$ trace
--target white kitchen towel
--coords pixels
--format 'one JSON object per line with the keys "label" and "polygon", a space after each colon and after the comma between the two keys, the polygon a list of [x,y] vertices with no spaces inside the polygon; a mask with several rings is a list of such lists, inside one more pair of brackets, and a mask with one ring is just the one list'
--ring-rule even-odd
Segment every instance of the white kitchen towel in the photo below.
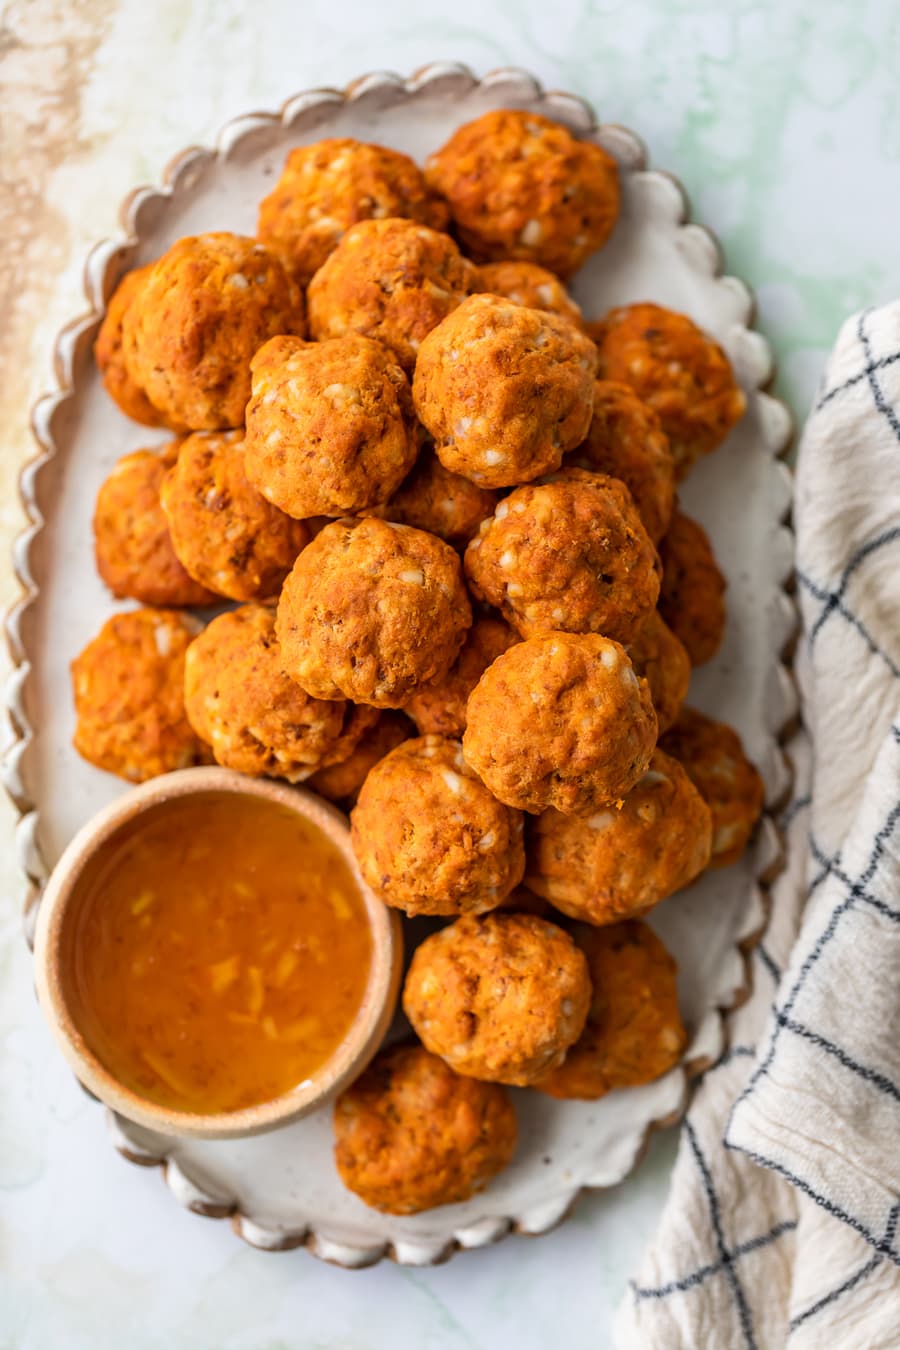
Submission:
{"label": "white kitchen towel", "polygon": [[900,1345],[900,302],[854,316],[843,326],[801,440],[795,493],[796,576],[802,626],[795,658],[805,726],[788,748],[796,770],[793,797],[783,816],[789,863],[773,888],[771,925],[752,958],[754,996],[730,1018],[730,1049],[701,1083],[684,1124],[670,1194],[657,1234],[617,1318],[617,1343],[625,1350],[808,1350],[896,1350]]}

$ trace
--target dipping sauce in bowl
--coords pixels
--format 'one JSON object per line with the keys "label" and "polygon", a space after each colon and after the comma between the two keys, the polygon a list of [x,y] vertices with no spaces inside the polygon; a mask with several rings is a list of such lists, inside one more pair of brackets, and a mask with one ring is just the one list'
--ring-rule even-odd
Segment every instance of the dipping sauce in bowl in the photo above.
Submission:
{"label": "dipping sauce in bowl", "polygon": [[256,783],[221,769],[196,769],[169,776],[129,793],[79,836],[64,856],[41,904],[36,948],[38,993],[61,1043],[85,1085],[128,1117],[161,1129],[221,1136],[253,1132],[305,1113],[360,1070],[375,1050],[393,1011],[401,956],[397,925],[360,880],[350,855],[346,825],[338,813],[308,793],[270,783]]}

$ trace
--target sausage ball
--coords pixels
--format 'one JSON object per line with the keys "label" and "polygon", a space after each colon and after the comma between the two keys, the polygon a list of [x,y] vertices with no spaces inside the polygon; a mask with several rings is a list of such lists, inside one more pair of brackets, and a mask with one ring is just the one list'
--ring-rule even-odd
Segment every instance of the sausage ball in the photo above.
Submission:
{"label": "sausage ball", "polygon": [[483,265],[478,270],[478,278],[475,290],[503,297],[519,305],[556,314],[582,327],[583,323],[581,311],[557,276],[546,269],[527,261],[507,260]]}
{"label": "sausage ball", "polygon": [[405,370],[412,372],[422,340],[472,291],[477,275],[473,264],[463,257],[451,237],[407,219],[368,220],[351,227],[310,282],[307,294],[310,330],[313,338],[341,337],[354,332],[382,341]]}
{"label": "sausage ball", "polygon": [[727,583],[716,561],[708,535],[697,521],[676,509],[669,528],[659,547],[662,571],[659,605],[660,614],[688,652],[692,666],[703,665],[715,656],[723,639],[726,622],[724,595]]}
{"label": "sausage ball", "polygon": [[521,814],[496,800],[463,760],[459,742],[438,736],[425,736],[404,742],[379,762],[368,774],[351,817],[351,842],[364,879],[384,902],[409,914],[456,915],[468,912],[480,913],[495,907],[521,880],[524,871],[523,824]]}
{"label": "sausage ball", "polygon": [[675,502],[675,465],[657,414],[626,385],[599,379],[594,386],[593,416],[586,440],[567,458],[567,464],[620,479],[628,487],[646,530],[652,541],[657,543],[668,528]]}
{"label": "sausage ball", "polygon": [[564,1063],[535,1082],[534,1087],[555,1098],[595,1100],[614,1090],[654,1082],[679,1063],[688,1039],[677,1007],[677,965],[653,930],[636,919],[600,929],[577,926],[572,936],[587,958],[593,990],[586,1026],[577,1043],[568,1051]]}
{"label": "sausage ball", "polygon": [[403,1010],[426,1048],[446,1060],[460,1074],[483,1080],[525,1086],[562,1062],[567,1049],[576,1042],[584,1027],[592,992],[586,959],[565,931],[534,915],[503,912],[479,918],[468,914],[424,940],[414,953],[403,991]]}
{"label": "sausage ball", "polygon": [[459,128],[445,145],[428,159],[424,172],[429,185],[447,199],[456,229],[468,253],[481,262],[513,258],[534,262],[566,278],[608,240],[619,214],[620,197],[617,164],[611,155],[593,143],[575,139],[565,127],[537,114],[516,110],[491,111]]}
{"label": "sausage ball", "polygon": [[524,485],[505,497],[466,548],[464,566],[474,596],[496,606],[523,637],[551,631],[598,632],[621,642],[631,641],[656,605],[659,591],[659,560],[626,487],[618,479],[570,468],[546,483]]}
{"label": "sausage ball", "polygon": [[548,809],[531,824],[528,843],[527,885],[570,917],[600,926],[647,911],[668,896],[690,884],[709,864],[713,821],[708,807],[680,764],[657,749],[651,759],[649,769],[625,797],[620,809],[606,807],[583,819]]}
{"label": "sausage ball", "polygon": [[417,1045],[397,1045],[381,1051],[361,1076],[337,1098],[334,1109],[335,1161],[342,1182],[366,1204],[387,1214],[410,1215],[442,1205],[463,1202],[480,1191],[511,1161],[517,1142],[516,1116],[509,1096],[502,1087],[458,1075],[441,1059]]}
{"label": "sausage ball", "polygon": [[176,611],[148,608],[113,615],[70,666],[77,722],[72,744],[81,756],[103,770],[135,783],[178,769],[209,761],[206,750],[187,719],[184,703],[184,656],[200,625],[194,618]]}
{"label": "sausage ball", "polygon": [[676,477],[682,480],[698,458],[715,450],[745,411],[746,402],[724,350],[688,317],[648,302],[614,309],[590,330],[598,346],[600,378],[628,384],[658,415],[674,460]]}
{"label": "sausage ball", "polygon": [[265,344],[252,361],[252,396],[247,408],[247,474],[266,499],[293,517],[334,516],[358,512],[384,501],[399,486],[416,459],[418,444],[408,380],[390,353],[382,344],[353,334],[312,344],[292,337],[277,337]]}
{"label": "sausage ball", "polygon": [[331,138],[291,150],[275,189],[260,203],[257,231],[260,240],[282,255],[300,284],[305,287],[343,237],[347,229],[362,220],[403,217],[440,229],[447,225],[448,209],[428,188],[420,168],[408,157],[398,151],[348,138]]}
{"label": "sausage ball", "polygon": [[647,770],[657,736],[657,722],[646,680],[636,678],[624,647],[597,634],[555,633],[531,638],[510,648],[488,668],[469,698],[463,743],[465,758],[498,800],[535,814],[551,806],[567,814],[590,815],[599,808],[620,802]]}
{"label": "sausage ball", "polygon": [[421,454],[412,471],[383,507],[377,508],[371,514],[432,533],[457,548],[463,548],[476,532],[481,522],[493,512],[498,500],[498,494],[479,486],[461,475],[448,471],[431,449]]}
{"label": "sausage ball", "polygon": [[[136,298],[153,266],[147,265],[128,272],[122,277],[107,304],[106,311],[94,344],[94,357],[106,391],[124,414],[133,420],[148,426],[167,425],[164,417],[151,402],[142,386],[137,383],[129,372],[124,359],[122,330],[124,315]],[[182,428],[169,423],[175,431]]]}
{"label": "sausage ball", "polygon": [[189,648],[185,669],[185,703],[188,717],[197,734],[209,745],[218,764],[252,776],[274,776],[297,782],[309,776],[315,769],[347,758],[375,717],[371,709],[358,709],[342,700],[326,701],[309,697],[283,673],[271,605],[249,604],[216,617]]}
{"label": "sausage ball", "polygon": [[663,620],[658,611],[653,611],[642,625],[637,635],[628,646],[629,657],[637,675],[646,678],[657,717],[660,735],[667,730],[675,721],[687,695],[691,676],[691,662],[685,647]]}
{"label": "sausage ball", "polygon": [[364,782],[371,769],[391,751],[414,735],[415,730],[408,718],[398,711],[377,712],[377,720],[364,732],[348,758],[318,770],[308,779],[306,785],[327,799],[346,807],[354,805]]}
{"label": "sausage ball", "polygon": [[504,487],[527,481],[558,468],[564,454],[582,442],[590,425],[596,357],[594,346],[584,334],[566,319],[483,293],[466,300],[423,341],[416,367],[412,391],[418,417],[434,438],[437,455],[446,468],[486,487]]}
{"label": "sausage ball", "polygon": [[724,867],[736,862],[744,852],[763,807],[764,787],[758,771],[746,755],[739,735],[731,727],[716,721],[689,707],[684,707],[674,725],[661,741],[661,748],[681,763],[690,778],[707,803],[712,813],[712,850],[710,867]]}
{"label": "sausage ball", "polygon": [[241,427],[250,393],[250,360],[256,350],[270,337],[280,333],[303,333],[302,294],[276,257],[252,239],[221,232],[183,238],[171,247],[152,267],[122,320],[123,352],[128,373],[161,412],[168,424],[193,430],[217,430]]}
{"label": "sausage ball", "polygon": [[502,620],[478,617],[470,628],[456,661],[443,678],[418,687],[406,705],[405,712],[412,718],[421,734],[435,734],[461,738],[466,726],[466,706],[470,694],[493,661],[517,641],[517,636]]}
{"label": "sausage ball", "polygon": [[271,505],[251,484],[245,471],[245,444],[242,431],[223,433],[196,433],[186,438],[161,486],[161,502],[175,552],[190,576],[219,595],[239,601],[275,595],[309,537],[306,527]]}
{"label": "sausage ball", "polygon": [[119,459],[98,493],[93,520],[95,559],[99,574],[114,596],[134,599],[152,606],[203,606],[215,603],[215,596],[187,572],[176,555],[160,499],[161,484],[178,457],[179,442],[172,442],[159,452],[146,449],[138,450]]}
{"label": "sausage ball", "polygon": [[455,660],[471,622],[471,609],[462,579],[459,558],[450,546],[426,532],[372,518],[338,520],[325,527],[299,556],[284,585],[278,608],[277,628],[285,671],[313,697],[329,699],[343,697],[380,707],[402,707],[419,685],[443,676]]}

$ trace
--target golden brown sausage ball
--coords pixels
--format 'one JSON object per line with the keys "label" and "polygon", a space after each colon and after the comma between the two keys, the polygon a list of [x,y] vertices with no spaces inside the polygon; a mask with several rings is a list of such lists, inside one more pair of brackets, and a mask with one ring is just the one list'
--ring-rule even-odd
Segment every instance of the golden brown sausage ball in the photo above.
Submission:
{"label": "golden brown sausage ball", "polygon": [[688,317],[648,302],[616,308],[590,329],[600,354],[599,374],[602,379],[624,382],[657,413],[674,459],[676,478],[683,479],[697,459],[715,450],[745,411],[746,402],[724,350]]}
{"label": "golden brown sausage ball", "polygon": [[420,168],[407,156],[392,149],[347,138],[331,138],[291,150],[275,189],[260,203],[257,232],[260,240],[282,255],[300,284],[305,287],[351,226],[366,219],[407,218],[441,230],[447,225],[448,209],[428,188]]}
{"label": "golden brown sausage ball", "polygon": [[405,219],[369,220],[351,227],[310,282],[307,296],[311,335],[318,339],[343,336],[354,332],[382,341],[405,370],[412,372],[422,340],[472,291],[476,275],[474,265],[463,257],[451,237]]}
{"label": "golden brown sausage ball", "polygon": [[710,808],[712,815],[712,851],[710,867],[724,867],[736,862],[744,852],[763,807],[764,789],[760,775],[745,753],[740,737],[730,726],[716,721],[689,707],[684,707],[674,725],[661,741],[661,749],[679,761]]}
{"label": "golden brown sausage ball", "polygon": [[517,636],[502,620],[478,617],[470,628],[456,661],[443,678],[418,687],[405,706],[406,713],[412,718],[421,734],[435,734],[461,738],[466,726],[466,707],[469,696],[485,671],[494,660],[518,640]]}
{"label": "golden brown sausage ball", "polygon": [[245,444],[242,431],[223,433],[196,433],[186,438],[161,486],[161,502],[176,555],[192,577],[219,595],[240,601],[275,595],[309,537],[306,527],[271,505],[251,484],[245,470]]}
{"label": "golden brown sausage ball", "polygon": [[[127,417],[148,426],[166,425],[166,421],[160,412],[150,401],[142,386],[137,383],[129,372],[124,359],[122,330],[124,315],[141,289],[152,268],[151,264],[130,271],[123,276],[109,300],[94,346],[94,356],[107,393]],[[172,430],[182,429],[169,421]]]}
{"label": "golden brown sausage ball", "polygon": [[628,487],[648,534],[656,544],[669,526],[675,502],[675,467],[666,437],[655,412],[626,385],[606,380],[597,380],[594,389],[593,416],[586,440],[567,458],[567,464],[618,478]]}
{"label": "golden brown sausage ball", "polygon": [[663,570],[659,602],[659,612],[687,651],[692,665],[698,666],[711,660],[719,649],[724,635],[726,616],[724,597],[727,583],[716,561],[708,535],[697,521],[676,510],[668,531],[660,543],[659,550]]}
{"label": "golden brown sausage ball", "polygon": [[278,608],[277,628],[285,671],[313,696],[321,698],[346,698],[380,707],[402,707],[418,685],[443,676],[455,660],[471,621],[471,609],[462,579],[459,558],[450,546],[426,532],[372,518],[337,520],[322,530],[300,555],[284,585]]}
{"label": "golden brown sausage ball", "polygon": [[594,346],[577,327],[556,315],[522,307],[494,295],[480,294],[468,299],[424,339],[414,375],[413,392],[417,415],[434,438],[437,455],[446,468],[486,487],[504,487],[533,479],[559,467],[564,454],[583,441],[590,425],[596,357]]}
{"label": "golden brown sausage ball", "polygon": [[418,448],[409,384],[401,368],[382,344],[353,334],[312,344],[289,336],[270,339],[252,361],[252,396],[247,408],[247,474],[267,500],[298,519],[317,515],[336,516],[358,512],[381,503],[399,486],[416,459]]}
{"label": "golden brown sausage ball", "polygon": [[377,720],[363,734],[347,759],[318,770],[307,780],[306,785],[327,799],[347,808],[355,804],[363,784],[371,769],[391,751],[415,734],[415,727],[403,713],[388,710],[377,713]]}
{"label": "golden brown sausage ball", "polygon": [[497,503],[498,494],[483,488],[464,477],[446,470],[431,449],[422,453],[411,472],[385,505],[371,512],[383,518],[430,532],[457,548],[464,547],[486,517],[492,513]]}
{"label": "golden brown sausage ball", "polygon": [[676,963],[654,932],[640,921],[632,920],[600,929],[578,926],[572,935],[588,961],[593,990],[586,1026],[578,1042],[568,1051],[564,1063],[533,1084],[539,1090],[557,1098],[595,1100],[616,1089],[642,1085],[659,1079],[679,1062],[688,1039],[678,1009]]}
{"label": "golden brown sausage ball", "polygon": [[555,925],[533,915],[502,912],[479,917],[467,915],[425,939],[415,951],[404,985],[403,1009],[426,1048],[446,1060],[458,1073],[483,1080],[525,1086],[560,1063],[583,1030],[592,992],[586,961],[568,934]]}
{"label": "golden brown sausage ball", "polygon": [[504,498],[467,547],[463,564],[474,596],[495,606],[523,637],[551,631],[599,632],[618,641],[631,642],[656,605],[659,591],[659,560],[625,485],[616,479],[578,469],[567,469],[546,483],[523,485]]}
{"label": "golden brown sausage ball", "polygon": [[636,677],[623,647],[599,635],[552,633],[517,643],[492,663],[469,698],[463,746],[466,759],[498,799],[534,814],[552,806],[568,814],[588,815],[623,798],[647,770],[656,740],[657,724],[647,682]]}
{"label": "golden brown sausage ball", "polygon": [[147,608],[113,615],[71,665],[76,721],[73,743],[79,755],[98,767],[132,782],[140,782],[168,772],[208,761],[208,754],[187,720],[184,704],[184,656],[200,625],[194,618],[177,611]]}
{"label": "golden brown sausage ball", "polygon": [[653,753],[649,769],[625,797],[621,807],[606,807],[587,817],[568,816],[549,809],[532,822],[528,837],[527,885],[569,916],[598,926],[646,912],[668,896],[690,884],[709,864],[713,822],[708,807],[679,763],[658,750]]}
{"label": "golden brown sausage ball", "polygon": [[216,617],[188,649],[185,672],[185,704],[194,731],[211,747],[217,763],[252,776],[275,776],[295,782],[306,778],[316,769],[349,757],[366,728],[376,719],[371,709],[358,709],[342,700],[328,701],[311,698],[282,672],[279,647],[274,633],[274,607],[250,603]]}
{"label": "golden brown sausage ball", "polygon": [[581,327],[583,323],[581,311],[557,276],[546,269],[528,261],[506,260],[482,265],[478,270],[478,285],[473,289],[503,297],[519,305],[557,314]]}
{"label": "golden brown sausage ball", "polygon": [[221,231],[179,240],[155,263],[123,317],[123,351],[128,372],[170,424],[194,430],[217,430],[241,427],[250,393],[250,361],[257,348],[276,333],[303,333],[302,293],[274,255],[254,240]]}
{"label": "golden brown sausage ball", "polygon": [[399,1045],[380,1052],[362,1076],[338,1097],[334,1107],[335,1161],[342,1182],[366,1204],[388,1214],[409,1215],[442,1205],[463,1202],[480,1191],[511,1161],[517,1142],[516,1116],[509,1096],[500,1085],[484,1083],[457,1074],[441,1059],[417,1045]]}
{"label": "golden brown sausage ball", "polygon": [[524,871],[523,822],[520,814],[497,801],[464,762],[459,742],[438,736],[427,736],[406,741],[384,758],[369,772],[351,816],[352,843],[363,877],[384,902],[409,914],[451,915],[489,910],[497,905],[521,880]]}
{"label": "golden brown sausage ball", "polygon": [[536,114],[515,110],[492,111],[459,128],[447,143],[426,161],[425,174],[429,185],[447,199],[455,226],[467,252],[481,261],[515,258],[535,262],[566,278],[607,241],[618,218],[620,198],[617,164],[610,154],[595,144],[575,139],[564,126]]}
{"label": "golden brown sausage ball", "polygon": [[628,647],[628,652],[636,674],[647,679],[657,718],[660,736],[674,723],[688,692],[691,673],[691,662],[685,647],[663,620],[658,611],[652,611]]}
{"label": "golden brown sausage ball", "polygon": [[186,571],[176,556],[160,498],[161,484],[178,457],[179,442],[172,442],[159,452],[143,449],[121,457],[99,490],[93,520],[95,559],[99,574],[114,595],[120,598],[132,598],[151,606],[203,606],[215,603],[216,597]]}

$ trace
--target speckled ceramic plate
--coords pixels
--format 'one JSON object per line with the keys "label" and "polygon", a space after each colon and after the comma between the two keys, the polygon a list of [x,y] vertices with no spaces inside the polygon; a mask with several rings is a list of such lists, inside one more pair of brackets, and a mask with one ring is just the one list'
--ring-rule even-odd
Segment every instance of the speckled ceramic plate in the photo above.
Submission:
{"label": "speckled ceramic plate", "polygon": [[[726,347],[748,398],[748,412],[720,452],[699,464],[683,492],[684,505],[707,525],[728,578],[729,623],[721,652],[693,678],[691,701],[736,725],[764,774],[770,806],[786,792],[787,769],[778,745],[795,709],[792,684],[780,660],[793,628],[793,610],[783,588],[791,568],[792,542],[786,523],[792,485],[779,457],[790,436],[786,409],[763,391],[771,376],[770,349],[752,327],[752,298],[742,282],[721,275],[719,248],[706,229],[688,222],[684,194],[672,176],[648,169],[641,141],[623,127],[598,125],[590,108],[572,95],[544,92],[528,74],[504,69],[479,81],[458,65],[433,65],[406,81],[384,74],[365,76],[344,91],[314,90],[290,99],[280,114],[254,113],[227,124],[213,149],[188,149],[167,168],[162,188],[138,188],[122,204],[122,234],[95,247],[87,262],[84,282],[90,311],[60,334],[56,351],[57,389],[37,404],[33,423],[42,454],[23,472],[22,494],[32,524],[17,542],[15,560],[26,593],[7,623],[16,671],[7,697],[18,739],[5,765],[5,783],[23,814],[17,837],[22,864],[32,883],[31,911],[49,870],[77,828],[124,787],[75,756],[68,664],[115,606],[94,572],[89,524],[97,487],[121,453],[165,438],[127,421],[103,393],[89,353],[104,305],[123,269],[152,260],[181,235],[222,228],[253,234],[258,200],[271,188],[289,148],[329,134],[374,139],[422,158],[460,124],[493,107],[514,106],[543,112],[607,148],[622,166],[623,212],[611,241],[576,278],[573,291],[590,318],[616,304],[648,298],[687,312]],[[262,1137],[225,1143],[167,1139],[111,1116],[114,1146],[137,1163],[159,1165],[176,1200],[202,1213],[229,1216],[241,1237],[266,1250],[305,1245],[318,1256],[350,1267],[369,1264],[386,1255],[408,1264],[428,1264],[493,1241],[510,1231],[542,1233],[561,1220],[582,1187],[608,1187],[627,1176],[653,1127],[679,1118],[690,1077],[720,1054],[724,1037],[723,1013],[748,995],[746,952],[765,926],[765,883],[778,865],[778,840],[768,816],[741,864],[712,874],[658,908],[651,921],[679,961],[682,1011],[692,1037],[683,1065],[649,1087],[616,1093],[597,1103],[561,1103],[535,1093],[516,1092],[522,1138],[514,1164],[474,1200],[410,1218],[388,1218],[368,1209],[341,1186],[332,1162],[328,1111]]]}

